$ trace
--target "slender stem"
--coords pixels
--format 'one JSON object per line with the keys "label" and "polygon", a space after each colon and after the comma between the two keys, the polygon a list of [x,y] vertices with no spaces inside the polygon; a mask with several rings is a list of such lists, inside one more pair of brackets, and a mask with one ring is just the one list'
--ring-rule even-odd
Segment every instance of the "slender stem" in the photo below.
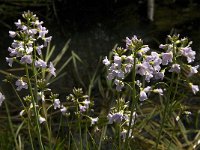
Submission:
{"label": "slender stem", "polygon": [[102,141],[106,133],[107,129],[107,124],[104,128],[103,126],[102,132],[99,143],[98,150],[101,150],[101,147]]}
{"label": "slender stem", "polygon": [[130,118],[129,122],[128,129],[125,140],[125,149],[129,148],[128,147],[129,141],[128,143],[129,139],[129,136],[132,123],[133,113],[135,109],[135,104],[137,103],[136,96],[135,82],[136,74],[136,53],[134,50],[134,62],[132,76],[133,87],[132,88],[133,93],[132,96],[131,111]]}
{"label": "slender stem", "polygon": [[[76,106],[76,110],[78,114],[77,113],[78,117],[78,125],[79,131],[80,145],[80,150],[84,149],[83,148],[82,145],[83,147],[82,140],[82,136],[81,127],[80,114],[78,107],[78,105]],[[80,104],[79,103],[78,98],[77,100],[77,104]]]}
{"label": "slender stem", "polygon": [[32,137],[30,130],[30,122],[28,120],[28,128],[29,136],[31,144],[31,146],[32,150],[34,150],[33,142]]}
{"label": "slender stem", "polygon": [[40,149],[43,150],[44,150],[44,149],[41,136],[41,132],[39,124],[39,117],[38,112],[36,108],[35,98],[37,99],[36,95],[35,97],[32,90],[31,80],[30,82],[30,80],[28,68],[27,63],[25,67],[26,73],[26,74],[28,82],[29,91],[31,95],[32,98],[31,99],[33,107],[34,113],[36,124],[36,126],[38,134]]}
{"label": "slender stem", "polygon": [[[176,92],[177,92],[178,84],[179,76],[178,74],[175,90],[175,92],[171,101],[171,96],[173,88],[173,85],[175,81],[175,74],[176,73],[172,72],[172,75],[169,88],[167,95],[167,101],[164,109],[163,116],[160,129],[159,132],[158,137],[156,141],[156,143],[155,150],[159,149],[158,148],[159,143],[161,136],[162,132],[167,116],[170,104],[175,98]],[[173,43],[173,62],[175,65],[176,61],[176,46],[174,42]]]}
{"label": "slender stem", "polygon": [[5,105],[8,118],[9,125],[12,135],[13,136],[16,147],[17,150],[20,150],[20,148],[17,142],[15,135],[13,126],[10,115],[9,111],[6,100],[5,103]]}

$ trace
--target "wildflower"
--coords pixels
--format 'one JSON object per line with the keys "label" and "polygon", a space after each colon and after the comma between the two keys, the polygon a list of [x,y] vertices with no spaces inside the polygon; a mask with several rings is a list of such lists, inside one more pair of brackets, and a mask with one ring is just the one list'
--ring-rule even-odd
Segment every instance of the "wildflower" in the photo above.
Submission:
{"label": "wildflower", "polygon": [[181,49],[181,54],[187,58],[188,63],[190,63],[194,61],[195,59],[196,52],[191,49],[191,47],[185,47]]}
{"label": "wildflower", "polygon": [[79,105],[79,108],[81,113],[86,111],[87,107],[86,109],[86,106]]}
{"label": "wildflower", "polygon": [[21,28],[22,23],[20,19],[19,18],[17,23],[16,21],[15,24],[17,27],[17,28]]}
{"label": "wildflower", "polygon": [[179,73],[180,71],[180,65],[178,64],[173,64],[170,70],[168,71],[170,72],[174,72]]}
{"label": "wildflower", "polygon": [[124,86],[124,83],[121,81],[117,79],[116,78],[114,82],[116,86],[116,89],[117,91],[121,91]]}
{"label": "wildflower", "polygon": [[54,102],[54,109],[60,108],[60,100],[59,99],[55,99]]}
{"label": "wildflower", "polygon": [[94,118],[90,118],[91,120],[91,127],[92,125],[97,123],[99,119],[98,117]]}
{"label": "wildflower", "polygon": [[140,99],[139,97],[140,101],[144,101],[144,100],[148,99],[147,96],[146,92],[142,91],[140,91]]}
{"label": "wildflower", "polygon": [[88,110],[90,102],[88,99],[87,99],[86,98],[83,102],[83,103]]}
{"label": "wildflower", "polygon": [[16,84],[17,88],[16,90],[19,91],[24,88],[24,89],[28,89],[28,87],[27,83],[22,80],[22,78],[21,78],[17,80],[15,84]]}
{"label": "wildflower", "polygon": [[0,92],[0,107],[5,99],[5,96]]}
{"label": "wildflower", "polygon": [[190,65],[190,73],[188,75],[189,77],[193,75],[194,74],[198,73],[198,70],[197,70],[199,67],[199,65],[192,67]]}
{"label": "wildflower", "polygon": [[13,58],[10,58],[6,57],[6,62],[8,62],[8,64],[11,68],[13,63]]}
{"label": "wildflower", "polygon": [[169,62],[172,62],[173,54],[174,53],[170,52],[168,53],[164,53],[160,54],[162,55],[162,65],[168,65]]}
{"label": "wildflower", "polygon": [[27,64],[25,63],[30,64],[32,63],[32,56],[30,55],[25,55],[21,58],[20,62],[22,62],[20,63]]}
{"label": "wildflower", "polygon": [[44,46],[45,48],[50,41],[51,41],[52,37],[52,36],[44,38],[43,37],[44,42]]}
{"label": "wildflower", "polygon": [[11,53],[8,55],[13,56],[17,56],[18,54],[17,50],[10,47],[8,47],[8,51]]}
{"label": "wildflower", "polygon": [[115,57],[114,55],[114,62],[117,67],[120,67],[121,65],[121,61],[122,61],[121,57],[120,57],[116,55]]}
{"label": "wildflower", "polygon": [[120,123],[121,123],[124,118],[123,114],[121,112],[117,112],[119,113],[110,114],[109,113],[107,117],[109,122],[107,123],[109,124],[113,124],[113,122]]}
{"label": "wildflower", "polygon": [[18,34],[14,31],[9,31],[9,35],[12,39],[13,38]]}
{"label": "wildflower", "polygon": [[140,101],[144,101],[144,100],[148,99],[147,94],[152,88],[149,86],[147,86],[147,87],[141,90],[140,93],[140,98],[139,96]]}
{"label": "wildflower", "polygon": [[160,94],[158,95],[163,95],[163,91],[160,87],[159,89],[154,89],[153,92]]}
{"label": "wildflower", "polygon": [[124,62],[132,64],[134,63],[134,59],[132,55],[128,56],[124,59],[127,60]]}
{"label": "wildflower", "polygon": [[189,83],[190,86],[194,94],[196,94],[199,90],[199,89],[198,85],[194,85],[191,83]]}
{"label": "wildflower", "polygon": [[49,67],[49,72],[54,76],[56,76],[55,70],[56,70],[54,67],[52,62],[50,62]]}
{"label": "wildflower", "polygon": [[61,110],[62,114],[65,114],[67,110],[67,108],[63,106],[61,106],[60,112]]}
{"label": "wildflower", "polygon": [[163,80],[165,71],[164,70],[160,72],[156,72],[154,73],[154,77],[157,81],[159,79]]}
{"label": "wildflower", "polygon": [[46,119],[40,116],[39,117],[39,123],[41,124],[46,121]]}
{"label": "wildflower", "polygon": [[39,47],[38,45],[36,49],[39,56],[40,55],[42,54],[41,49],[45,46],[43,45],[40,45]]}
{"label": "wildflower", "polygon": [[103,64],[107,65],[106,66],[110,65],[110,61],[106,58],[108,57],[106,56],[103,61]]}
{"label": "wildflower", "polygon": [[26,53],[29,54],[33,51],[33,47],[29,47],[26,49]]}
{"label": "wildflower", "polygon": [[46,68],[47,67],[47,63],[41,59],[39,59],[35,61],[35,66],[37,67]]}

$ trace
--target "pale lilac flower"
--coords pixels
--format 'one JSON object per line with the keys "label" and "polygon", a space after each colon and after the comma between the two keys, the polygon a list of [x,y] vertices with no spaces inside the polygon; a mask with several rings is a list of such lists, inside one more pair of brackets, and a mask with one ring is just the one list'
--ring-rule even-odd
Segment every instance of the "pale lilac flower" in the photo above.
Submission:
{"label": "pale lilac flower", "polygon": [[154,73],[154,77],[157,81],[159,79],[163,80],[164,76],[164,71],[160,71],[162,72],[158,72]]}
{"label": "pale lilac flower", "polygon": [[39,68],[39,67],[44,68],[48,67],[47,66],[47,63],[41,59],[39,59],[35,61],[35,66]]}
{"label": "pale lilac flower", "polygon": [[85,105],[84,106],[80,105],[79,104],[79,108],[81,113],[86,111],[86,109],[87,109]]}
{"label": "pale lilac flower", "polygon": [[165,49],[167,46],[168,45],[160,44],[159,47],[161,49]]}
{"label": "pale lilac flower", "polygon": [[27,64],[25,63],[30,64],[32,63],[32,56],[30,55],[25,55],[21,58],[20,62],[23,64]]}
{"label": "pale lilac flower", "polygon": [[13,38],[18,34],[14,31],[9,31],[9,35],[12,39]]}
{"label": "pale lilac flower", "polygon": [[0,92],[0,107],[5,99],[5,96]]}
{"label": "pale lilac flower", "polygon": [[26,53],[29,54],[33,51],[33,47],[30,47],[26,48]]}
{"label": "pale lilac flower", "polygon": [[116,113],[112,115],[112,120],[117,123],[121,123],[124,117],[122,113],[118,112],[120,113]]}
{"label": "pale lilac flower", "polygon": [[20,19],[19,18],[17,23],[16,21],[15,24],[17,27],[17,28],[21,28],[21,26],[22,24]]}
{"label": "pale lilac flower", "polygon": [[106,58],[108,57],[106,56],[103,61],[103,65],[104,63],[107,67],[108,66],[110,65],[110,61]]}
{"label": "pale lilac flower", "polygon": [[194,94],[196,94],[199,90],[199,89],[198,85],[193,85],[191,82],[190,85]]}
{"label": "pale lilac flower", "polygon": [[82,103],[85,105],[88,110],[90,102],[88,99],[87,99],[85,99]]}
{"label": "pale lilac flower", "polygon": [[42,54],[41,49],[45,46],[41,45],[39,47],[38,45],[36,49],[39,56],[40,55]]}
{"label": "pale lilac flower", "polygon": [[126,47],[127,49],[130,45],[131,46],[132,43],[131,38],[130,40],[127,36],[126,39]]}
{"label": "pale lilac flower", "polygon": [[11,68],[13,63],[13,58],[10,58],[6,57],[6,62],[8,62],[8,64]]}
{"label": "pale lilac flower", "polygon": [[118,70],[116,70],[117,76],[119,78],[124,79],[125,76],[123,71],[120,69]]}
{"label": "pale lilac flower", "polygon": [[97,123],[99,119],[98,117],[94,118],[91,118],[91,127],[92,125]]}
{"label": "pale lilac flower", "polygon": [[29,31],[28,29],[28,33],[31,35],[33,35],[37,34],[37,29],[31,29]]}
{"label": "pale lilac flower", "polygon": [[56,70],[54,67],[52,62],[50,62],[49,67],[49,72],[54,76],[56,76],[55,70]]}
{"label": "pale lilac flower", "polygon": [[151,86],[148,86],[142,90],[147,93],[151,91],[152,89],[152,87]]}
{"label": "pale lilac flower", "polygon": [[187,58],[188,63],[190,63],[194,61],[195,59],[196,52],[191,49],[191,47],[185,47],[181,49],[181,54]]}
{"label": "pale lilac flower", "polygon": [[61,106],[60,112],[61,110],[62,114],[66,114],[67,108],[63,106]]}
{"label": "pale lilac flower", "polygon": [[147,53],[150,49],[148,45],[144,45],[141,49],[141,53],[143,54]]}
{"label": "pale lilac flower", "polygon": [[172,62],[173,57],[173,53],[171,52],[167,53],[163,53],[161,54],[162,56],[162,65],[168,65],[169,62]]}
{"label": "pale lilac flower", "polygon": [[124,71],[125,69],[125,73],[130,73],[133,67],[133,65],[132,64],[128,64],[126,65]]}
{"label": "pale lilac flower", "polygon": [[16,84],[17,88],[16,90],[19,91],[24,88],[24,89],[28,89],[28,84],[21,79],[23,78],[21,78],[17,80],[15,84]]}
{"label": "pale lilac flower", "polygon": [[23,25],[22,24],[21,28],[24,32],[25,31],[28,29],[27,26]]}
{"label": "pale lilac flower", "polygon": [[148,99],[147,95],[145,91],[141,90],[140,93],[140,98],[139,96],[140,101],[144,101],[144,100]]}
{"label": "pale lilac flower", "polygon": [[43,21],[39,22],[41,21],[37,20],[35,22],[31,22],[32,24],[38,26],[43,24]]}
{"label": "pale lilac flower", "polygon": [[113,73],[111,72],[112,73],[108,73],[107,79],[110,80],[114,79],[114,77],[115,77]]}
{"label": "pale lilac flower", "polygon": [[198,70],[197,70],[199,67],[199,65],[192,67],[190,65],[190,73],[188,75],[189,77],[193,75],[194,74],[198,73]]}
{"label": "pale lilac flower", "polygon": [[43,117],[39,116],[39,123],[41,124],[47,120]]}
{"label": "pale lilac flower", "polygon": [[48,32],[48,31],[45,27],[41,27],[39,33],[39,37],[37,38],[44,38],[45,36]]}
{"label": "pale lilac flower", "polygon": [[132,64],[134,63],[134,59],[132,55],[128,56],[124,59],[127,60],[124,62]]}
{"label": "pale lilac flower", "polygon": [[114,82],[116,86],[116,89],[117,91],[121,91],[124,86],[124,83],[121,81],[117,79],[116,78]]}
{"label": "pale lilac flower", "polygon": [[44,46],[45,48],[50,41],[51,41],[52,37],[52,36],[44,38],[43,37],[44,42]]}
{"label": "pale lilac flower", "polygon": [[8,51],[10,52],[10,56],[17,56],[18,54],[17,50],[12,48],[8,47]]}
{"label": "pale lilac flower", "polygon": [[115,57],[114,55],[114,62],[118,68],[119,67],[121,66],[121,61],[122,61],[121,57],[120,57],[116,55]]}
{"label": "pale lilac flower", "polygon": [[160,88],[156,89],[154,89],[153,92],[157,93],[162,96],[163,94],[163,90]]}
{"label": "pale lilac flower", "polygon": [[60,100],[59,99],[55,99],[54,102],[54,109],[60,108]]}
{"label": "pale lilac flower", "polygon": [[170,72],[174,72],[179,73],[180,71],[180,65],[178,64],[173,64],[170,70],[168,71]]}

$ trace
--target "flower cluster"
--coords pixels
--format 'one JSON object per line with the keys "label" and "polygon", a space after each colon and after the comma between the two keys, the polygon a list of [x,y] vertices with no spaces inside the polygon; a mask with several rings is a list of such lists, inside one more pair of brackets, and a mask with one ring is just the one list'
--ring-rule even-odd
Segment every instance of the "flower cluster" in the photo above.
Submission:
{"label": "flower cluster", "polygon": [[[55,69],[51,61],[49,64],[42,59],[42,49],[44,49],[51,40],[52,38],[51,36],[47,37],[46,36],[47,32],[49,31],[45,28],[47,27],[42,26],[43,22],[38,20],[38,18],[31,12],[29,11],[24,13],[22,16],[24,20],[25,21],[23,21],[19,19],[18,20],[15,24],[17,28],[17,31],[9,31],[9,34],[11,38],[15,38],[13,42],[9,48],[8,49],[10,57],[10,58],[6,57],[6,61],[7,61],[9,66],[12,67],[14,61],[24,65],[30,65],[39,69],[45,69],[53,75],[56,76],[55,71]],[[17,87],[18,86],[17,90],[21,90],[23,88],[27,89],[26,83],[22,80],[18,80],[16,83]]]}
{"label": "flower cluster", "polygon": [[[195,53],[190,46],[193,42],[189,42],[187,38],[179,39],[179,35],[176,35],[168,37],[171,43],[169,44],[162,44],[158,47],[166,51],[161,53],[151,51],[149,55],[150,48],[146,45],[143,45],[143,41],[135,36],[130,39],[127,36],[126,41],[126,49],[121,48],[117,48],[113,52],[113,60],[109,60],[106,56],[102,62],[108,67],[108,75],[107,77],[109,81],[114,79],[114,83],[117,91],[121,91],[125,84],[123,80],[132,70],[136,74],[144,77],[145,81],[149,83],[151,79],[156,80],[163,80],[165,76],[165,71],[167,70],[170,72],[179,73],[181,72],[181,68],[184,64],[189,68],[189,72],[188,77],[192,76],[198,72],[199,65],[195,66],[190,66],[192,65],[185,64],[181,61],[183,56],[186,58],[188,63],[192,63],[195,59]],[[136,85],[138,85],[140,90],[139,99],[142,101],[146,100],[149,92],[154,92],[163,95],[163,89],[159,88],[154,90],[152,86],[145,87],[141,83]],[[198,91],[198,86],[191,86],[194,94]],[[194,91],[194,87],[196,87],[195,89]]]}
{"label": "flower cluster", "polygon": [[[127,132],[127,128],[129,125],[130,120],[132,120],[131,123],[131,127],[135,124],[137,115],[135,111],[133,111],[132,118],[131,117],[130,111],[128,111],[128,102],[127,104],[123,98],[118,98],[120,99],[116,100],[116,107],[112,107],[109,114],[107,115],[108,123],[108,124],[112,125],[113,124],[119,124],[117,125],[121,126],[122,130],[121,135],[122,139],[125,139]],[[129,131],[129,137],[132,137],[131,131]]]}

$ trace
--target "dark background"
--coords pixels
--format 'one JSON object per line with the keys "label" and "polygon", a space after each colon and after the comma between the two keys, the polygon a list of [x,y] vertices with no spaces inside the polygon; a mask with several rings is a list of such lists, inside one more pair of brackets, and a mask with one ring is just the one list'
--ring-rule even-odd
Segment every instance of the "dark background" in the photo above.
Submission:
{"label": "dark background", "polygon": [[[143,39],[145,43],[150,45],[152,49],[159,50],[158,45],[165,42],[167,35],[174,33],[178,33],[183,37],[189,37],[190,40],[194,41],[193,48],[198,53],[200,46],[200,1],[196,0],[154,0],[154,11],[153,20],[150,20],[148,16],[148,0],[31,0],[0,0],[0,49],[1,69],[8,68],[4,58],[8,55],[7,49],[13,40],[8,35],[8,30],[15,30],[16,28],[14,24],[24,11],[31,10],[42,20],[49,31],[48,35],[52,35],[53,37],[52,45],[56,45],[56,51],[59,52],[67,40],[71,38],[71,41],[69,49],[76,52],[88,66],[87,70],[82,69],[83,74],[86,72],[94,71],[99,61],[100,56],[104,57],[109,54],[113,47],[117,44],[124,46],[124,40],[126,36],[132,37],[131,36],[136,35]],[[197,55],[197,60],[199,60],[199,55]]]}

